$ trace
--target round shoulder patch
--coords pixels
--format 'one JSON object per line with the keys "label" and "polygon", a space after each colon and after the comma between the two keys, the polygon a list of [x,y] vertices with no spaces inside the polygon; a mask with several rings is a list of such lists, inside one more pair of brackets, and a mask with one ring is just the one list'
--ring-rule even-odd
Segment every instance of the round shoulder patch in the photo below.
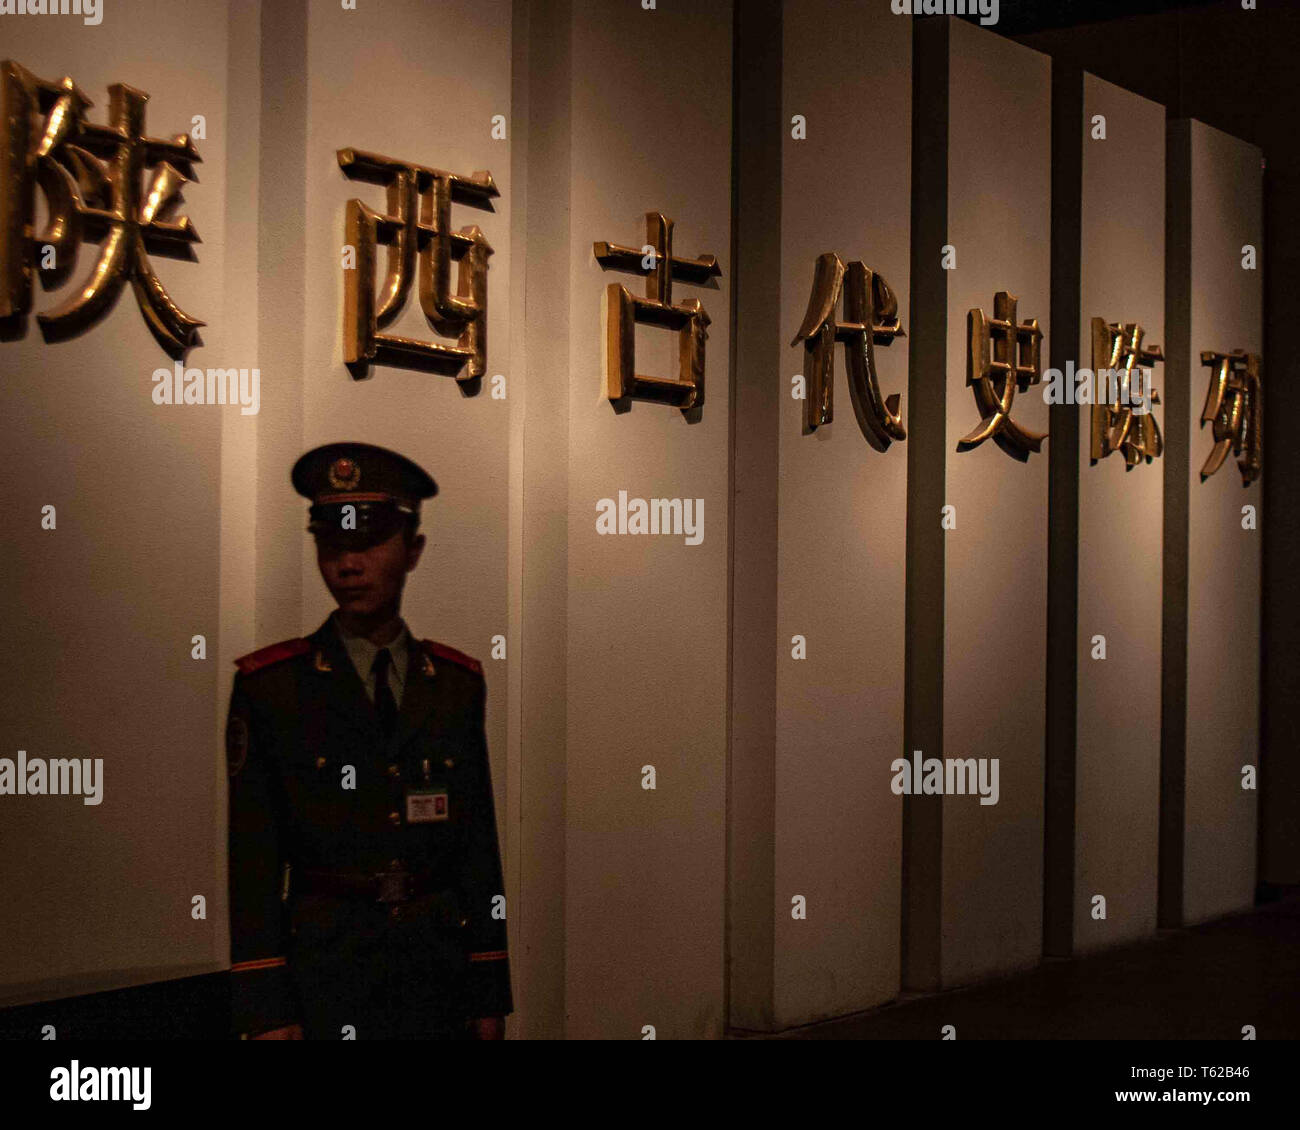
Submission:
{"label": "round shoulder patch", "polygon": [[247,758],[249,745],[249,731],[247,723],[242,716],[235,714],[228,719],[226,734],[226,746],[228,775],[233,778],[240,772]]}

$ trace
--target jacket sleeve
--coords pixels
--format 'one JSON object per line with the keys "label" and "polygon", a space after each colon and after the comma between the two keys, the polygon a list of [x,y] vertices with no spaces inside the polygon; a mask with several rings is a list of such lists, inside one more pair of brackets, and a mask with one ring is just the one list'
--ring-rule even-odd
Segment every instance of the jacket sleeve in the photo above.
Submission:
{"label": "jacket sleeve", "polygon": [[503,1016],[513,1011],[508,957],[505,894],[485,728],[486,685],[481,676],[477,682],[471,716],[471,794],[466,807],[471,814],[460,887],[466,900],[471,1015],[478,1017]]}
{"label": "jacket sleeve", "polygon": [[236,675],[228,719],[226,737],[229,792],[228,848],[231,951],[231,1025],[234,1034],[252,1036],[300,1021],[288,975],[286,922],[280,895],[284,859],[282,828],[284,812],[278,783],[268,763],[265,715],[248,692],[244,675]]}

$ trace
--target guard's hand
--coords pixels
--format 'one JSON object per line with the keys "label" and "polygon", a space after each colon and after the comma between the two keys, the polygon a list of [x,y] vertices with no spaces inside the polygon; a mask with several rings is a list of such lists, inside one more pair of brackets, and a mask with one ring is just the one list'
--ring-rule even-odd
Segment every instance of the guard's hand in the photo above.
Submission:
{"label": "guard's hand", "polygon": [[504,1018],[499,1016],[475,1018],[471,1022],[471,1032],[475,1040],[504,1040],[505,1026]]}
{"label": "guard's hand", "polygon": [[304,1040],[302,1027],[298,1023],[275,1029],[250,1038],[256,1040]]}

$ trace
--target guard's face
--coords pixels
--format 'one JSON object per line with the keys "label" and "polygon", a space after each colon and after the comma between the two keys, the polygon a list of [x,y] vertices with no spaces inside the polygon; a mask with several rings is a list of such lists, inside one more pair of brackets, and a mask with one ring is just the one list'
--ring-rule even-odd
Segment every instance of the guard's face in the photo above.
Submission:
{"label": "guard's face", "polygon": [[424,535],[419,535],[408,544],[400,531],[385,540],[367,545],[321,535],[316,538],[318,566],[326,584],[341,611],[363,616],[373,615],[399,604],[406,576],[418,563],[425,541]]}

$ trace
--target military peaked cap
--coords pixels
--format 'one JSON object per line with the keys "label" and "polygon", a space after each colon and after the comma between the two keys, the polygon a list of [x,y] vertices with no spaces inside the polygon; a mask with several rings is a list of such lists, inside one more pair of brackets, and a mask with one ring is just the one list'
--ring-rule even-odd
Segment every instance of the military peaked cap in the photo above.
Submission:
{"label": "military peaked cap", "polygon": [[[326,534],[358,542],[385,540],[397,532],[406,520],[418,520],[420,501],[435,496],[438,489],[434,479],[413,461],[389,449],[356,442],[339,442],[318,447],[300,456],[290,475],[296,492],[311,500],[309,531],[315,534]],[[345,523],[345,506],[353,507],[354,524]]]}

